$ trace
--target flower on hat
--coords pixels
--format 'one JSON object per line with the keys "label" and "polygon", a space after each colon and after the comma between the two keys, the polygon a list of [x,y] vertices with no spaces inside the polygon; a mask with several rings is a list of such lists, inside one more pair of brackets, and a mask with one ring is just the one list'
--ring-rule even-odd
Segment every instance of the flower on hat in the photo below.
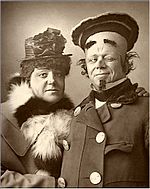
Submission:
{"label": "flower on hat", "polygon": [[39,34],[29,38],[25,40],[25,45],[26,59],[30,59],[40,57],[50,56],[54,55],[57,56],[62,55],[63,51],[65,47],[66,40],[62,35],[60,30],[55,29],[51,28],[47,28],[47,30],[42,33],[39,33]]}
{"label": "flower on hat", "polygon": [[71,54],[63,54],[63,51],[65,47],[65,45],[67,41],[62,35],[60,30],[52,28],[47,28],[47,30],[34,36],[35,37],[30,37],[25,40],[25,59],[23,59],[20,66],[21,66],[21,77],[29,78],[34,69],[34,68],[43,67],[49,69],[59,69],[64,75],[68,75],[70,70],[70,66],[71,60],[69,56],[71,56]]}

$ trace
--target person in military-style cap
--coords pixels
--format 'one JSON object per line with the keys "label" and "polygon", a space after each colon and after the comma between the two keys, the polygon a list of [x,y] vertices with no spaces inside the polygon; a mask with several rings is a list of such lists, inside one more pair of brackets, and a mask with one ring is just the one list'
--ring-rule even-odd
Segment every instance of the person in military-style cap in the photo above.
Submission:
{"label": "person in military-style cap", "polygon": [[69,124],[71,119],[73,104],[64,92],[65,88],[65,77],[69,74],[71,61],[70,54],[64,54],[63,51],[65,46],[66,40],[62,35],[60,30],[52,28],[49,28],[42,33],[36,35],[25,40],[25,49],[26,57],[22,60],[20,65],[21,69],[19,75],[10,79],[9,94],[8,101],[2,104],[2,120],[1,124],[2,128],[1,147],[1,164],[2,166],[1,187],[55,187],[57,184],[57,179],[59,175],[63,148],[62,145],[62,140],[66,138],[69,132]]}
{"label": "person in military-style cap", "polygon": [[149,134],[148,124],[149,110],[148,112],[149,101],[149,97],[139,97],[136,92],[137,84],[132,84],[127,75],[133,68],[133,63],[132,58],[137,57],[136,53],[131,51],[138,38],[139,31],[139,27],[134,18],[127,14],[110,12],[84,20],[72,30],[72,39],[74,44],[82,48],[85,53],[85,58],[79,62],[83,70],[82,73],[88,76],[91,82],[91,91],[88,97],[81,102],[75,109],[73,119],[71,123],[71,131],[69,136],[66,141],[68,147],[64,152],[62,165],[61,176],[58,180],[59,187],[144,187],[148,187],[149,175],[149,168],[148,163],[149,157],[149,150],[148,146],[149,142],[148,132]]}

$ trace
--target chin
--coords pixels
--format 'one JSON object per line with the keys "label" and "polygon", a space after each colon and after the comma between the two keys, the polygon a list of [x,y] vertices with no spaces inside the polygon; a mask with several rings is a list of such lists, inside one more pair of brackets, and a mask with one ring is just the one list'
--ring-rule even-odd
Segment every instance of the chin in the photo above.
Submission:
{"label": "chin", "polygon": [[53,104],[58,102],[58,101],[62,98],[57,96],[54,96],[50,97],[46,97],[42,99],[48,102]]}

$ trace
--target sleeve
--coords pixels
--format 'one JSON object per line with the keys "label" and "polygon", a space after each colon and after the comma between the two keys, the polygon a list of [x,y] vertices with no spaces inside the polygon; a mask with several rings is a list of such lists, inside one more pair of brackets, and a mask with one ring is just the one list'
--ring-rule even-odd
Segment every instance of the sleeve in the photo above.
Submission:
{"label": "sleeve", "polygon": [[145,136],[144,137],[145,141],[145,145],[146,149],[149,149],[149,120],[146,121],[145,130]]}
{"label": "sleeve", "polygon": [[[7,124],[4,124],[4,121],[1,125],[3,129],[1,129],[1,175],[1,187],[11,187],[9,188],[15,187],[19,187],[17,188],[24,187],[37,187],[35,188],[42,187],[55,187],[55,177],[54,177],[47,175],[28,174],[26,174],[21,165],[21,164],[13,150],[10,147],[6,141],[4,136],[4,132],[9,135],[11,136],[12,134],[12,132],[8,132],[7,127],[8,129]],[[16,166],[16,168],[14,171],[14,166]],[[21,170],[22,172],[17,171],[17,170]]]}
{"label": "sleeve", "polygon": [[145,108],[146,112],[144,112],[144,124],[143,122],[144,126],[144,137],[145,147],[149,152],[149,122],[150,118],[149,109],[149,97],[148,99],[148,103],[146,103],[146,107]]}
{"label": "sleeve", "polygon": [[43,175],[29,174],[25,174],[23,175],[17,172],[13,171],[6,170],[1,177],[1,186],[4,187],[55,187],[55,178],[50,176]]}

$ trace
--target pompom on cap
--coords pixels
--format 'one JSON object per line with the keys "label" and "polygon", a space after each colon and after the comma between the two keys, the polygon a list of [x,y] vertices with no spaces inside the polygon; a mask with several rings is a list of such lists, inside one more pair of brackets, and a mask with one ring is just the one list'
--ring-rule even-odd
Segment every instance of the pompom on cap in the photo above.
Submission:
{"label": "pompom on cap", "polygon": [[84,51],[84,46],[87,39],[92,35],[96,33],[107,31],[119,33],[121,35],[127,40],[127,51],[130,51],[133,47],[135,43],[137,40],[139,32],[139,28],[137,23],[130,15],[123,13],[119,13],[107,12],[105,13],[104,13],[95,17],[91,17],[81,21],[72,31],[72,40],[75,45],[80,46]]}

